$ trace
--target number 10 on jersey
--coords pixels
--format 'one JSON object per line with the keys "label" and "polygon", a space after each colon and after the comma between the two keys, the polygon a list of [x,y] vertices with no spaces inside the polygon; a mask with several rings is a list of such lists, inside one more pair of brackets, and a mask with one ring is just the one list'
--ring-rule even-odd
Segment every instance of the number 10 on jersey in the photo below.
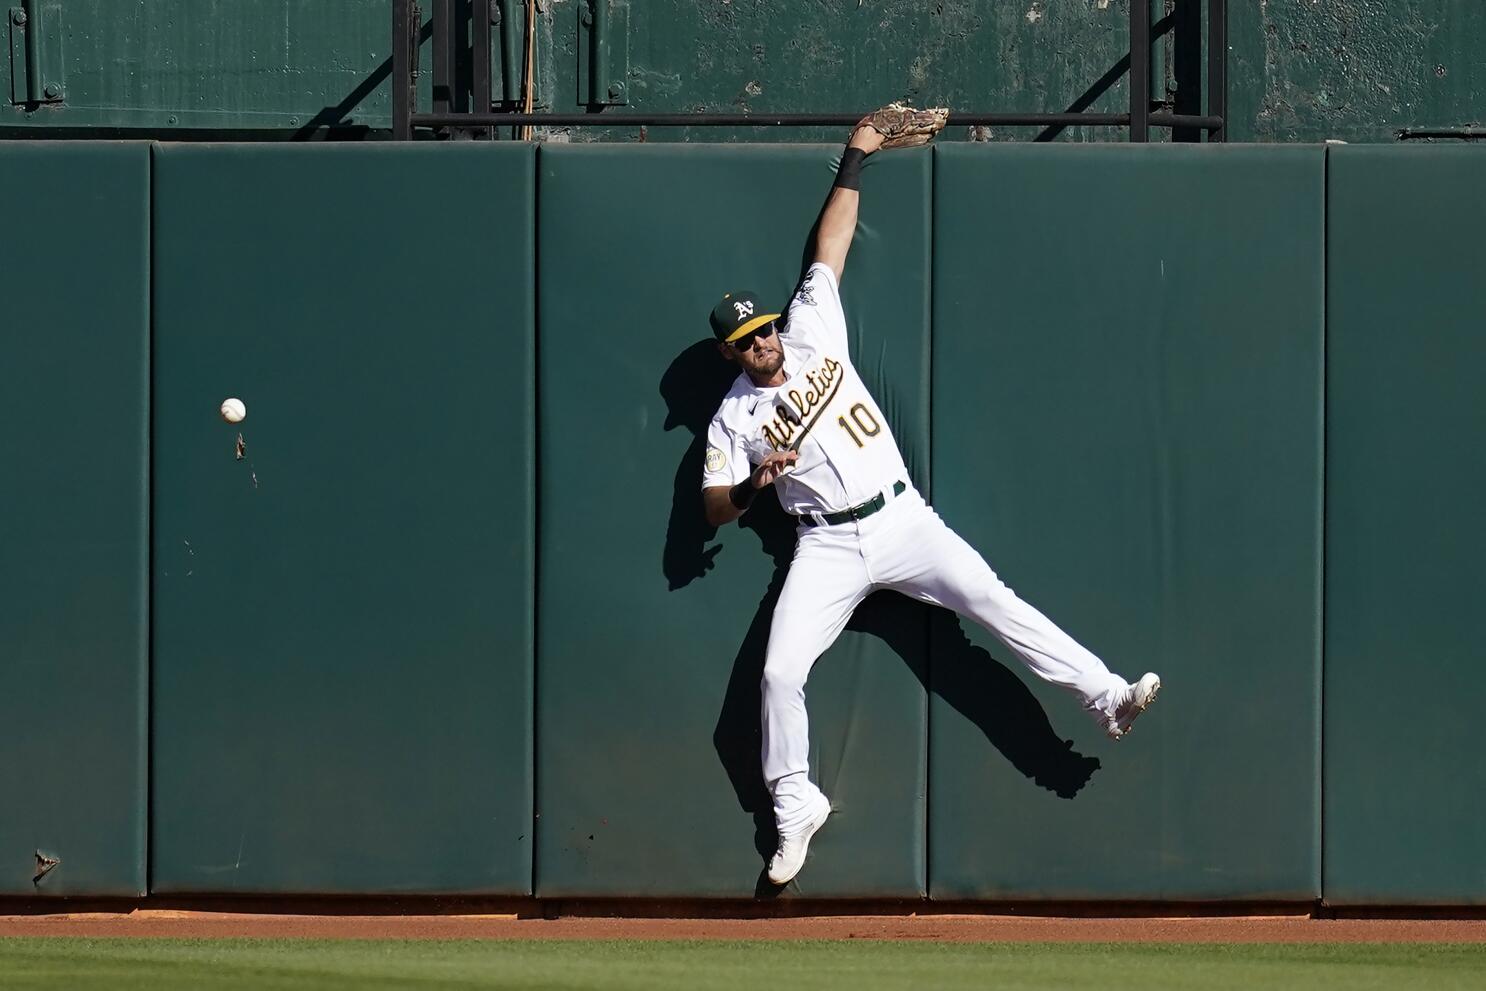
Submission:
{"label": "number 10 on jersey", "polygon": [[851,420],[855,425],[855,431],[845,415],[838,417],[838,425],[846,431],[858,448],[864,447],[862,439],[858,435],[858,431],[864,436],[869,438],[878,435],[881,430],[881,426],[873,414],[864,404],[859,402],[850,408],[849,413]]}

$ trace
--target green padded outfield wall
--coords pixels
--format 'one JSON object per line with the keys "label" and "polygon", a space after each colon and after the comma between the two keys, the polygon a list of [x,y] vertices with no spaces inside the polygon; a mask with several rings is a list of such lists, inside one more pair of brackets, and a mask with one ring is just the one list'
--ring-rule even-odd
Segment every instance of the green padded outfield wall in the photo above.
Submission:
{"label": "green padded outfield wall", "polygon": [[[157,892],[528,892],[530,888],[534,314],[533,225],[535,151],[526,147],[163,146],[155,151],[155,442],[152,889]],[[229,395],[245,400],[248,418],[235,427],[220,420],[217,407]]]}
{"label": "green padded outfield wall", "polygon": [[1486,154],[1474,148],[1386,149],[1339,148],[1329,155],[1325,787],[1325,897],[1330,904],[1486,904],[1486,756],[1480,741],[1479,699],[1486,690],[1486,668],[1478,619],[1486,534],[1480,507],[1486,480],[1479,439],[1486,430],[1486,343],[1481,239],[1486,203],[1481,183]]}
{"label": "green padded outfield wall", "polygon": [[[0,143],[0,182],[9,193],[0,256],[4,284],[0,334],[0,561],[0,895],[139,895],[146,890],[146,761],[149,354],[149,148],[145,144],[91,143],[47,144]],[[37,854],[60,862],[36,883]]]}
{"label": "green padded outfield wall", "polygon": [[[540,153],[538,734],[536,887],[538,895],[751,896],[774,844],[772,817],[759,769],[759,681],[772,605],[793,547],[793,527],[768,495],[737,524],[710,530],[701,514],[701,466],[706,426],[736,373],[715,351],[706,317],[723,292],[748,287],[783,305],[801,271],[806,239],[832,183],[834,147],[544,147]],[[859,608],[856,626],[817,664],[807,688],[812,719],[812,771],[839,810],[812,849],[812,865],[790,891],[813,896],[917,896],[924,891],[926,613],[901,599],[877,598]],[[928,283],[931,156],[926,149],[871,161],[863,173],[864,206],[842,286],[854,359],[887,413],[920,485],[928,475]]]}
{"label": "green padded outfield wall", "polygon": [[[1130,679],[1154,668],[1166,683],[1160,702],[1126,742],[1111,743],[1068,695],[1040,682],[978,626],[968,640],[991,657],[981,669],[943,667],[944,644],[965,650],[954,624],[937,624],[932,649],[929,886],[935,898],[1306,899],[1319,895],[1319,742],[1324,154],[1320,148],[1023,147],[943,146],[936,151],[934,250],[933,472],[936,507],[1018,592]],[[988,691],[1027,692],[1037,700],[1007,728],[984,730],[955,701]]]}

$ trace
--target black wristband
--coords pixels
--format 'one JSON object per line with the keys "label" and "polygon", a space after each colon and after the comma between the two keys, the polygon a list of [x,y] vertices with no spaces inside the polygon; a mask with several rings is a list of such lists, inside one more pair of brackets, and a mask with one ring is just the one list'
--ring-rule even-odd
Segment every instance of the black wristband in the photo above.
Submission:
{"label": "black wristband", "polygon": [[729,491],[729,499],[733,506],[741,511],[745,510],[750,506],[759,491],[753,486],[751,477],[731,487]]}
{"label": "black wristband", "polygon": [[862,163],[867,154],[861,148],[848,147],[843,153],[833,186],[860,191],[860,171]]}

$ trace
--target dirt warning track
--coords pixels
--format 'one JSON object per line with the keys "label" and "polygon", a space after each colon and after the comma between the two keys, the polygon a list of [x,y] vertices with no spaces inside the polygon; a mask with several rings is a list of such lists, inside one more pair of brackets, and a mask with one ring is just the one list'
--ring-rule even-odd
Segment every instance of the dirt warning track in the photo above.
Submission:
{"label": "dirt warning track", "polygon": [[1303,917],[1135,918],[1077,918],[933,915],[896,917],[848,916],[755,919],[681,919],[566,917],[553,920],[502,915],[380,916],[257,914],[139,909],[134,911],[0,916],[0,937],[283,938],[331,939],[786,940],[817,939],[923,940],[953,942],[1029,941],[1034,942],[1486,942],[1486,920],[1316,919]]}

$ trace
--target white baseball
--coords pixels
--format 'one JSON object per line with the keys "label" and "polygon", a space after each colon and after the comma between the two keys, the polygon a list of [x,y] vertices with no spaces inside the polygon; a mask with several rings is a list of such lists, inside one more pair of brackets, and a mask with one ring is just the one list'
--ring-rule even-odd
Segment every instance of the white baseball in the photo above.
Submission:
{"label": "white baseball", "polygon": [[231,423],[238,423],[245,419],[246,413],[246,405],[238,398],[228,398],[221,403],[220,413],[224,421]]}

